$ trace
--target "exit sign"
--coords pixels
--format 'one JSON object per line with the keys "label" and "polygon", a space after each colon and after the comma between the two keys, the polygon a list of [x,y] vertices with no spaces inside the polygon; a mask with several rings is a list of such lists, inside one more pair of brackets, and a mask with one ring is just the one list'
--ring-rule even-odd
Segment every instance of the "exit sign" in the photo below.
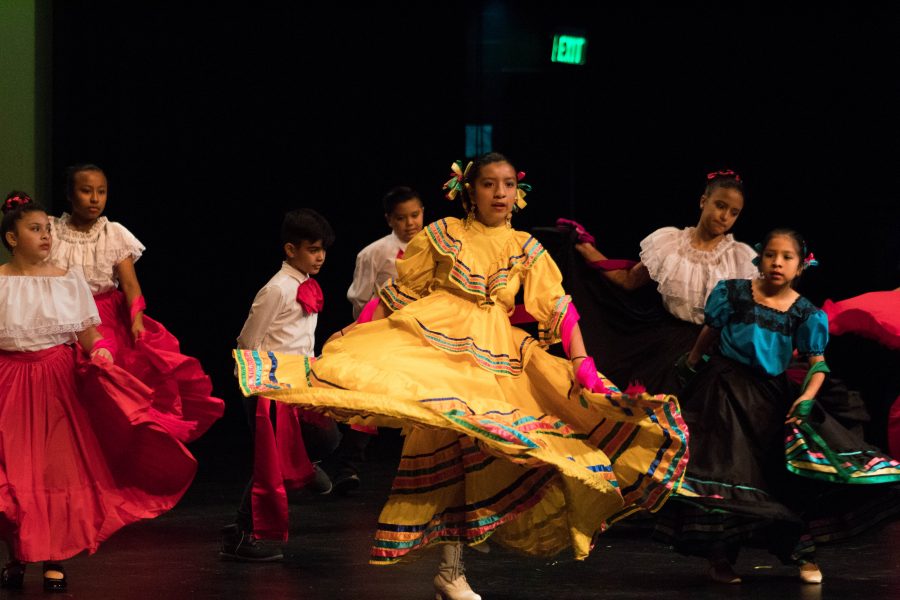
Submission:
{"label": "exit sign", "polygon": [[585,64],[587,42],[587,38],[567,35],[555,35],[553,41],[553,45],[551,57],[551,61],[555,62],[581,65]]}

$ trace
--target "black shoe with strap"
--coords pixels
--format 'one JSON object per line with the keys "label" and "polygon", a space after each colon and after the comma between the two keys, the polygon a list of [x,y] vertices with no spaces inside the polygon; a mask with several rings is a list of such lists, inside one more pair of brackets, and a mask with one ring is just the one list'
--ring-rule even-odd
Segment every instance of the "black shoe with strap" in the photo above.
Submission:
{"label": "black shoe with strap", "polygon": [[0,588],[7,589],[13,589],[17,590],[23,587],[26,565],[25,563],[13,560],[8,563],[0,572]]}
{"label": "black shoe with strap", "polygon": [[[43,567],[44,576],[43,581],[43,587],[45,592],[64,592],[67,588],[67,583],[65,570],[62,564],[50,562],[44,562]],[[61,573],[61,577],[57,576]]]}
{"label": "black shoe with strap", "polygon": [[333,490],[336,494],[343,495],[347,495],[358,489],[362,483],[357,473],[349,470],[343,470],[333,479]]}

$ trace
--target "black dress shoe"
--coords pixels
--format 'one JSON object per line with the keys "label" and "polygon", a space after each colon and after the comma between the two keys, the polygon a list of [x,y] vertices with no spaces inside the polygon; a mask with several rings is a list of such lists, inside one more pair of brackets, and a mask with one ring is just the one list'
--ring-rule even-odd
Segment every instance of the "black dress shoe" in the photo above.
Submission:
{"label": "black dress shoe", "polygon": [[22,589],[24,580],[25,569],[26,567],[25,563],[14,561],[10,561],[0,572],[0,588],[7,589]]}
{"label": "black dress shoe", "polygon": [[359,488],[361,484],[360,477],[354,472],[345,470],[340,472],[333,482],[333,488],[334,492],[340,495],[347,495],[353,492]]}
{"label": "black dress shoe", "polygon": [[[67,583],[65,570],[62,564],[46,562],[43,565],[44,574],[43,583],[43,589],[47,592],[64,592],[67,588]],[[47,574],[50,571],[55,571],[63,574],[63,578],[58,578],[48,577]]]}

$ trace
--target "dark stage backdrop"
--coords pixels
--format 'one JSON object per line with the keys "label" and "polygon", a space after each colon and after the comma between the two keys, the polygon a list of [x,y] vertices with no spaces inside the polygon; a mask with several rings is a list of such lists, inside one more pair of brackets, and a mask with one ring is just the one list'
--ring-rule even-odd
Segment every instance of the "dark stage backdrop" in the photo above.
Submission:
{"label": "dark stage backdrop", "polygon": [[[345,296],[357,250],[386,232],[379,199],[390,186],[407,183],[421,190],[429,219],[456,213],[439,192],[452,160],[464,156],[466,124],[492,124],[494,148],[510,155],[535,188],[516,227],[548,226],[558,215],[579,218],[597,235],[601,249],[620,257],[635,257],[640,239],[658,226],[695,224],[706,171],[728,166],[744,174],[748,201],[734,233],[751,244],[772,226],[794,226],[806,234],[823,266],[806,277],[803,291],[816,302],[899,285],[898,213],[900,25],[890,9],[859,3],[804,7],[701,4],[688,7],[583,2],[333,3],[247,3],[239,7],[70,1],[53,3],[53,204],[57,213],[65,209],[63,169],[74,162],[96,162],[106,170],[111,185],[107,216],[128,226],[149,248],[137,269],[152,314],[179,336],[186,352],[198,356],[231,406],[227,418],[196,446],[199,455],[219,453],[230,437],[242,453],[246,448],[229,354],[255,292],[280,266],[278,227],[285,209],[312,206],[329,218],[338,235],[320,278],[327,298],[318,333],[320,342],[351,318]],[[552,34],[568,32],[588,37],[587,64],[580,67],[549,62]]]}

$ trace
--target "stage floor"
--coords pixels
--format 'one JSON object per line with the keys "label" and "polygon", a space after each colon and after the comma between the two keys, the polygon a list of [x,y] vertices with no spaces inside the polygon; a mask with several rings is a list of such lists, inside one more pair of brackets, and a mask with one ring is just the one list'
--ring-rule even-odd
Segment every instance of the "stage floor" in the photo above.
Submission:
{"label": "stage floor", "polygon": [[[362,489],[349,497],[314,497],[300,492],[291,501],[291,534],[282,563],[252,564],[223,561],[218,557],[219,529],[232,521],[249,465],[243,459],[206,453],[198,479],[179,506],[165,516],[121,530],[92,557],[80,556],[66,562],[71,588],[56,598],[154,600],[209,599],[425,599],[434,598],[431,583],[438,557],[432,548],[415,561],[390,567],[373,567],[367,563],[369,544],[381,505],[387,495],[397,454],[396,443],[385,437],[364,467]],[[578,563],[563,553],[554,560],[521,557],[495,547],[487,555],[467,550],[467,575],[475,590],[487,600],[564,599],[600,598],[650,600],[656,598],[725,599],[746,598],[772,600],[795,597],[805,600],[863,598],[874,600],[900,598],[900,520],[845,543],[820,549],[820,563],[826,580],[822,586],[801,585],[793,568],[785,567],[761,550],[744,550],[737,568],[744,577],[743,585],[727,586],[707,581],[704,561],[680,556],[651,540],[645,526],[618,524],[605,534],[588,560]],[[34,564],[27,575],[25,591],[0,593],[5,598],[47,598],[41,589],[40,570]]]}

